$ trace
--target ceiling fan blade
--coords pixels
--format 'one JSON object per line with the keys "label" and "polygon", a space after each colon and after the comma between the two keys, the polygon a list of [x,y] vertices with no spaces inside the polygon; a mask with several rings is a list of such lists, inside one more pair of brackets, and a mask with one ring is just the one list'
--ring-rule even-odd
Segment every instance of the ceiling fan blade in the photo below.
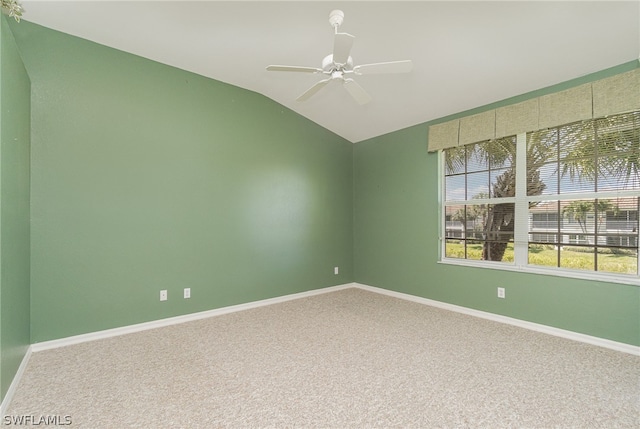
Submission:
{"label": "ceiling fan blade", "polygon": [[308,100],[310,98],[318,92],[332,80],[330,77],[329,79],[325,79],[318,82],[311,87],[296,99],[296,101],[300,102]]}
{"label": "ceiling fan blade", "polygon": [[358,104],[363,105],[371,101],[372,99],[370,95],[356,82],[352,79],[344,79],[344,86],[345,88],[355,100]]}
{"label": "ceiling fan blade", "polygon": [[380,63],[366,64],[353,67],[353,72],[358,75],[367,74],[374,74],[397,73],[407,73],[411,71],[413,67],[413,64],[411,60],[404,60],[402,61],[386,62]]}
{"label": "ceiling fan blade", "polygon": [[320,68],[306,67],[297,66],[275,65],[270,65],[266,67],[266,71],[277,71],[292,72],[315,73],[321,73],[324,71]]}
{"label": "ceiling fan blade", "polygon": [[348,60],[350,53],[355,37],[347,33],[336,33],[334,38],[333,57],[333,62],[339,64],[346,64]]}

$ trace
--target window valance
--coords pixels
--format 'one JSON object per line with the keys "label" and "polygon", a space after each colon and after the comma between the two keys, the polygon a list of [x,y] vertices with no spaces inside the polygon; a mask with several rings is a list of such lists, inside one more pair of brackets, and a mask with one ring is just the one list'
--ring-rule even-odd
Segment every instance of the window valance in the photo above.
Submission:
{"label": "window valance", "polygon": [[582,120],[595,118],[640,109],[640,68],[597,81],[499,108],[430,126],[428,136],[428,150],[433,151],[506,136],[548,128]]}

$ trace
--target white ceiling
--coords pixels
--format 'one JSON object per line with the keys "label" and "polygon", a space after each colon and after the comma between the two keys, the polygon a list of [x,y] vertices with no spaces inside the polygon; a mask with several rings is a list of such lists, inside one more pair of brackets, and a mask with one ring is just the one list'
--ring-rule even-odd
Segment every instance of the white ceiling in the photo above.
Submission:
{"label": "white ceiling", "polygon": [[[263,94],[352,142],[356,142],[538,89],[640,58],[640,1],[584,1],[513,1],[509,2],[461,1],[279,1],[40,1],[22,0],[26,20]],[[280,64],[321,67],[321,59],[332,51],[333,30],[328,21],[329,11],[343,9],[346,18],[339,30],[357,36],[351,53],[356,64],[412,59],[415,68],[409,75],[366,75],[355,78],[373,97],[373,102],[358,106],[338,83],[332,83],[307,102],[299,103],[294,99],[324,76],[311,74],[266,72],[265,67],[270,64]]]}

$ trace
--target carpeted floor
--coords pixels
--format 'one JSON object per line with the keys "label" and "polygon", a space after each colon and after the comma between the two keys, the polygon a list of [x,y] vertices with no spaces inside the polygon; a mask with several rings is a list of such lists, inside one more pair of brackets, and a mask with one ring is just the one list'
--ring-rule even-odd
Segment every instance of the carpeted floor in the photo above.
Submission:
{"label": "carpeted floor", "polygon": [[80,428],[388,428],[640,428],[640,357],[584,344],[353,288],[177,325],[33,353],[6,416],[59,416],[59,421]]}

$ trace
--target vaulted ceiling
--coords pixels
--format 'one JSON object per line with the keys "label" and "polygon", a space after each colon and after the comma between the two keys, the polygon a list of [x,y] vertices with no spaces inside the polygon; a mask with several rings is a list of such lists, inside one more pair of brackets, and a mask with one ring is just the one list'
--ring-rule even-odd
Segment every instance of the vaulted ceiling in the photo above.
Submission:
{"label": "vaulted ceiling", "polygon": [[[640,58],[640,1],[497,1],[339,1],[46,1],[22,0],[25,20],[260,93],[295,111],[352,142],[356,142],[538,89],[631,61]],[[328,19],[332,9],[341,9],[346,16],[340,30],[356,36],[351,54],[356,64],[412,59],[414,67],[410,74],[357,76],[356,80],[374,99],[361,107],[334,81],[305,103],[295,99],[324,76],[315,74],[267,72],[265,66],[279,64],[320,67],[322,59],[333,50],[333,31]]]}

